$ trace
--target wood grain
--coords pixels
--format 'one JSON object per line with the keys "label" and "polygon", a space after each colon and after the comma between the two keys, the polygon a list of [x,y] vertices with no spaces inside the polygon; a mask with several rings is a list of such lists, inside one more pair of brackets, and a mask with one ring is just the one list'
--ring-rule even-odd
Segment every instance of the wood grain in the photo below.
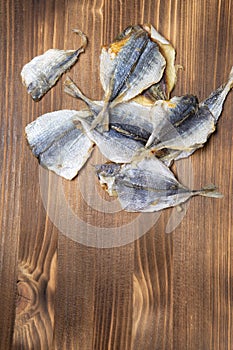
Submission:
{"label": "wood grain", "polygon": [[[0,166],[1,173],[0,290],[0,349],[18,349],[147,350],[231,350],[233,346],[233,284],[232,170],[233,166],[232,141],[233,93],[228,96],[217,130],[205,147],[193,155],[187,168],[181,162],[178,171],[184,182],[193,182],[194,189],[214,182],[224,195],[224,199],[194,198],[188,203],[182,222],[175,228],[178,214],[170,209],[161,213],[155,218],[148,216],[148,232],[134,241],[128,238],[140,236],[142,225],[131,225],[138,215],[120,212],[97,186],[92,174],[92,165],[103,160],[97,150],[93,152],[89,167],[81,171],[80,178],[69,183],[39,170],[38,162],[32,155],[24,139],[24,126],[41,114],[63,108],[80,109],[83,104],[64,94],[62,80],[38,103],[32,102],[20,80],[20,72],[23,65],[33,57],[51,48],[77,48],[80,43],[79,38],[71,33],[71,28],[79,28],[87,34],[89,41],[86,51],[68,74],[76,81],[83,92],[94,99],[101,99],[103,94],[99,80],[99,48],[114,38],[123,28],[134,23],[152,23],[177,49],[177,63],[184,67],[178,74],[178,80],[173,95],[192,93],[202,99],[226,80],[233,62],[233,13],[231,0],[147,0],[120,1],[100,0],[64,0],[16,1],[1,2],[1,48],[1,157]],[[66,210],[69,206],[73,215],[82,220],[73,225]],[[61,203],[60,188],[64,191],[65,200]],[[102,228],[106,234],[105,239],[99,234]],[[43,199],[50,209],[44,209]],[[116,213],[110,211],[115,207]]]}

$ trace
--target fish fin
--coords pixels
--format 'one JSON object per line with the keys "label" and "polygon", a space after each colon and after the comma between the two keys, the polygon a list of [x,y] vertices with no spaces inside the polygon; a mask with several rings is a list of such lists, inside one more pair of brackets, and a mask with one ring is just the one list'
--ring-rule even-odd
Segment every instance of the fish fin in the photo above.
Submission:
{"label": "fish fin", "polygon": [[92,100],[82,93],[82,92],[70,77],[68,76],[65,81],[64,84],[64,91],[69,95],[75,98],[79,99],[86,104],[88,108],[93,114],[94,115],[98,115],[102,108],[104,104],[104,102],[102,101],[94,101]]}
{"label": "fish fin", "polygon": [[200,190],[198,194],[199,194],[203,196],[217,198],[223,198],[224,196],[224,195],[217,191],[217,187],[215,185],[211,184],[206,186],[205,186]]}
{"label": "fish fin", "polygon": [[81,30],[77,29],[72,29],[73,32],[77,34],[81,37],[82,44],[80,48],[76,51],[78,51],[78,55],[79,54],[85,51],[85,49],[88,43],[87,37]]}
{"label": "fish fin", "polygon": [[109,131],[109,103],[107,102],[104,106],[103,108],[92,123],[91,126],[91,130],[95,129],[97,126],[104,131]]}
{"label": "fish fin", "polygon": [[233,87],[233,67],[232,67],[226,83],[222,85],[210,94],[205,100],[200,103],[200,107],[205,106],[207,106],[210,112],[211,112],[216,124],[222,112],[223,106],[226,98],[228,94]]}
{"label": "fish fin", "polygon": [[64,89],[65,93],[66,93],[75,98],[79,99],[84,102],[89,106],[90,105],[92,101],[81,92],[81,91],[71,78],[68,76],[65,81],[64,84]]}
{"label": "fish fin", "polygon": [[177,205],[176,208],[177,212],[180,213],[183,211],[183,208],[181,204],[179,205]]}

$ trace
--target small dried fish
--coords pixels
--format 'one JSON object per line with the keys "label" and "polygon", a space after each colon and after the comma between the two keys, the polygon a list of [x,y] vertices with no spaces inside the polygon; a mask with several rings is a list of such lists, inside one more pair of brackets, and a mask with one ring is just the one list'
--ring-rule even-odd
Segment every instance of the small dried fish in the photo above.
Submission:
{"label": "small dried fish", "polygon": [[43,54],[34,58],[28,63],[24,66],[21,72],[22,82],[27,88],[28,93],[30,94],[34,101],[39,101],[47,91],[51,89],[51,87],[55,85],[57,81],[61,76],[61,75],[73,66],[76,62],[80,54],[84,51],[87,44],[87,38],[80,30],[74,29],[73,31],[82,37],[82,46],[77,50],[67,50],[51,49],[47,51]]}
{"label": "small dried fish", "polygon": [[129,164],[122,165],[116,164],[106,164],[95,167],[100,183],[103,187],[112,196],[118,196],[122,209],[132,212],[152,212],[161,210],[165,208],[176,206],[186,201],[193,196],[199,195],[209,197],[222,198],[221,194],[217,192],[215,186],[212,185],[200,190],[190,190],[177,181],[173,174],[161,161],[154,157],[145,157],[144,159],[140,159]]}
{"label": "small dried fish", "polygon": [[198,101],[196,97],[192,95],[185,95],[180,97],[175,96],[168,101],[162,100],[156,101],[151,110],[151,119],[154,125],[154,129],[150,137],[147,142],[146,146],[147,148],[153,144],[157,144],[165,139],[169,138],[171,133],[177,135],[176,128],[180,125],[193,114],[197,111],[199,105]]}
{"label": "small dried fish", "polygon": [[73,119],[78,115],[87,119],[92,117],[89,111],[60,110],[51,113],[47,113],[39,117],[34,121],[27,125],[25,129],[27,140],[31,149],[33,154],[38,158],[40,164],[46,168],[67,179],[71,180],[76,176],[89,157],[94,145],[92,141],[79,129],[73,124]]}
{"label": "small dried fish", "polygon": [[[175,102],[176,97],[167,102],[160,101],[155,105],[154,112],[155,116],[153,120],[157,121],[156,114],[158,111],[157,105],[159,104],[164,110],[163,117],[160,125],[156,124],[153,132],[147,143],[148,148],[151,144],[155,152],[167,165],[170,165],[173,160],[177,160],[189,156],[199,148],[203,146],[209,137],[216,129],[216,124],[221,113],[224,102],[229,92],[233,85],[233,67],[229,76],[228,82],[219,88],[214,92],[211,93],[210,97],[205,100],[197,106],[197,99],[191,95],[186,109],[184,105],[185,100],[181,99]],[[172,106],[169,113],[167,106]],[[178,116],[178,119],[174,118],[174,114]]]}
{"label": "small dried fish", "polygon": [[108,48],[103,48],[100,60],[100,78],[105,92],[104,101],[105,103],[103,108],[99,115],[95,120],[92,127],[96,127],[97,123],[102,123],[105,129],[108,129],[108,114],[109,106],[128,101],[138,95],[144,90],[161,80],[167,62],[161,53],[159,46],[151,37],[147,27],[137,25],[128,27]]}

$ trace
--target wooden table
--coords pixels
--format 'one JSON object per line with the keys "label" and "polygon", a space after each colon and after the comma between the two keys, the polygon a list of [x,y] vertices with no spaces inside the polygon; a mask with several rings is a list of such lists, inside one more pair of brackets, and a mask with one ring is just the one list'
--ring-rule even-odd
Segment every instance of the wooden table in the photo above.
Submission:
{"label": "wooden table", "polygon": [[[147,0],[118,1],[102,0],[40,0],[18,1],[1,1],[1,160],[0,164],[1,184],[0,319],[0,349],[77,349],[88,350],[117,349],[150,350],[154,349],[195,350],[229,350],[233,348],[233,284],[232,260],[233,252],[232,219],[232,164],[233,92],[229,95],[216,132],[205,147],[197,152],[190,158],[189,173],[183,177],[184,181],[192,179],[194,189],[214,182],[225,196],[221,200],[198,197],[193,198],[186,207],[187,211],[178,226],[176,212],[170,208],[156,217],[148,215],[144,222],[150,219],[148,232],[131,242],[119,235],[118,246],[106,246],[97,239],[101,228],[108,234],[107,241],[111,241],[112,228],[120,234],[127,223],[128,227],[127,238],[133,229],[136,236],[141,234],[139,226],[132,225],[138,214],[108,213],[87,203],[89,181],[96,181],[93,187],[104,204],[112,205],[97,185],[97,181],[84,169],[81,173],[83,188],[81,193],[79,180],[58,182],[56,186],[62,186],[66,201],[74,213],[83,223],[82,240],[71,238],[64,230],[57,228],[44,207],[41,194],[44,190],[44,200],[52,202],[56,214],[60,215],[60,198],[53,183],[58,177],[41,170],[36,159],[32,156],[24,137],[24,126],[43,113],[65,108],[80,109],[83,104],[63,93],[62,79],[39,103],[34,103],[21,83],[20,72],[23,65],[35,56],[50,48],[77,48],[81,40],[71,32],[71,28],[81,28],[89,37],[89,46],[69,74],[86,94],[93,99],[101,99],[103,94],[99,79],[99,57],[101,45],[107,44],[127,25],[137,23],[151,23],[172,42],[177,51],[177,62],[185,68],[179,71],[177,84],[173,95],[192,93],[202,99],[226,80],[233,62],[233,4],[231,0],[173,0],[159,1]],[[97,231],[92,244],[84,239],[91,228]],[[89,163],[96,164],[101,158],[96,149]],[[79,235],[79,226],[72,229]],[[67,220],[66,227],[71,227]]]}

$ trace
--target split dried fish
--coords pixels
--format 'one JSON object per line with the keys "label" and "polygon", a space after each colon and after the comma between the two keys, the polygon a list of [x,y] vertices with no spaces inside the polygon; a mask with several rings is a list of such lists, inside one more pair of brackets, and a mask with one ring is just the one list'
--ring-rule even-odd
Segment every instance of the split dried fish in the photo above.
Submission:
{"label": "split dried fish", "polygon": [[108,112],[110,104],[115,105],[121,102],[125,102],[135,97],[148,88],[161,80],[166,64],[166,60],[160,51],[160,47],[153,39],[146,26],[137,26],[129,26],[108,48],[103,48],[100,60],[100,79],[105,92],[104,100],[105,104],[98,117],[93,124],[93,128],[99,123],[103,124],[106,130],[108,127]]}
{"label": "split dried fish", "polygon": [[79,57],[80,53],[84,52],[85,48],[87,44],[87,38],[80,30],[74,29],[74,32],[81,36],[82,40],[82,45],[79,49],[75,50],[67,50],[51,49],[47,51],[43,54],[34,58],[28,63],[24,66],[21,72],[22,82],[27,88],[28,93],[30,94],[34,101],[39,101],[47,91],[51,89],[51,87],[55,85],[57,81],[61,76],[64,73],[74,65]]}
{"label": "split dried fish", "polygon": [[[158,120],[159,122],[155,127],[153,132],[147,143],[147,146],[153,145],[154,150],[167,165],[170,165],[173,160],[177,160],[191,155],[196,150],[204,145],[211,134],[215,131],[217,122],[222,111],[223,105],[226,98],[233,85],[233,68],[232,68],[227,82],[210,95],[208,98],[198,105],[195,97],[191,95],[186,99],[181,98],[176,101],[176,97],[171,99],[168,103],[159,101],[155,106],[154,113],[158,113],[158,103],[164,109],[163,116],[160,121],[155,116],[154,121]],[[186,109],[184,103],[188,104]],[[156,138],[158,142],[154,142]],[[168,110],[171,105],[170,111]]]}
{"label": "split dried fish", "polygon": [[60,110],[51,113],[47,113],[39,117],[34,121],[27,125],[25,129],[27,140],[31,149],[33,154],[38,158],[40,164],[46,168],[65,178],[70,180],[74,178],[90,156],[94,145],[92,141],[79,129],[74,125],[73,120],[77,115],[88,118],[92,118],[89,111]]}
{"label": "split dried fish", "polygon": [[173,174],[161,161],[154,157],[147,157],[125,165],[111,164],[106,164],[95,167],[101,185],[108,192],[110,196],[118,196],[122,209],[132,212],[152,212],[161,210],[165,208],[176,206],[186,201],[192,197],[198,195],[210,197],[221,198],[222,196],[213,185],[207,187],[200,190],[191,190],[179,183]]}

